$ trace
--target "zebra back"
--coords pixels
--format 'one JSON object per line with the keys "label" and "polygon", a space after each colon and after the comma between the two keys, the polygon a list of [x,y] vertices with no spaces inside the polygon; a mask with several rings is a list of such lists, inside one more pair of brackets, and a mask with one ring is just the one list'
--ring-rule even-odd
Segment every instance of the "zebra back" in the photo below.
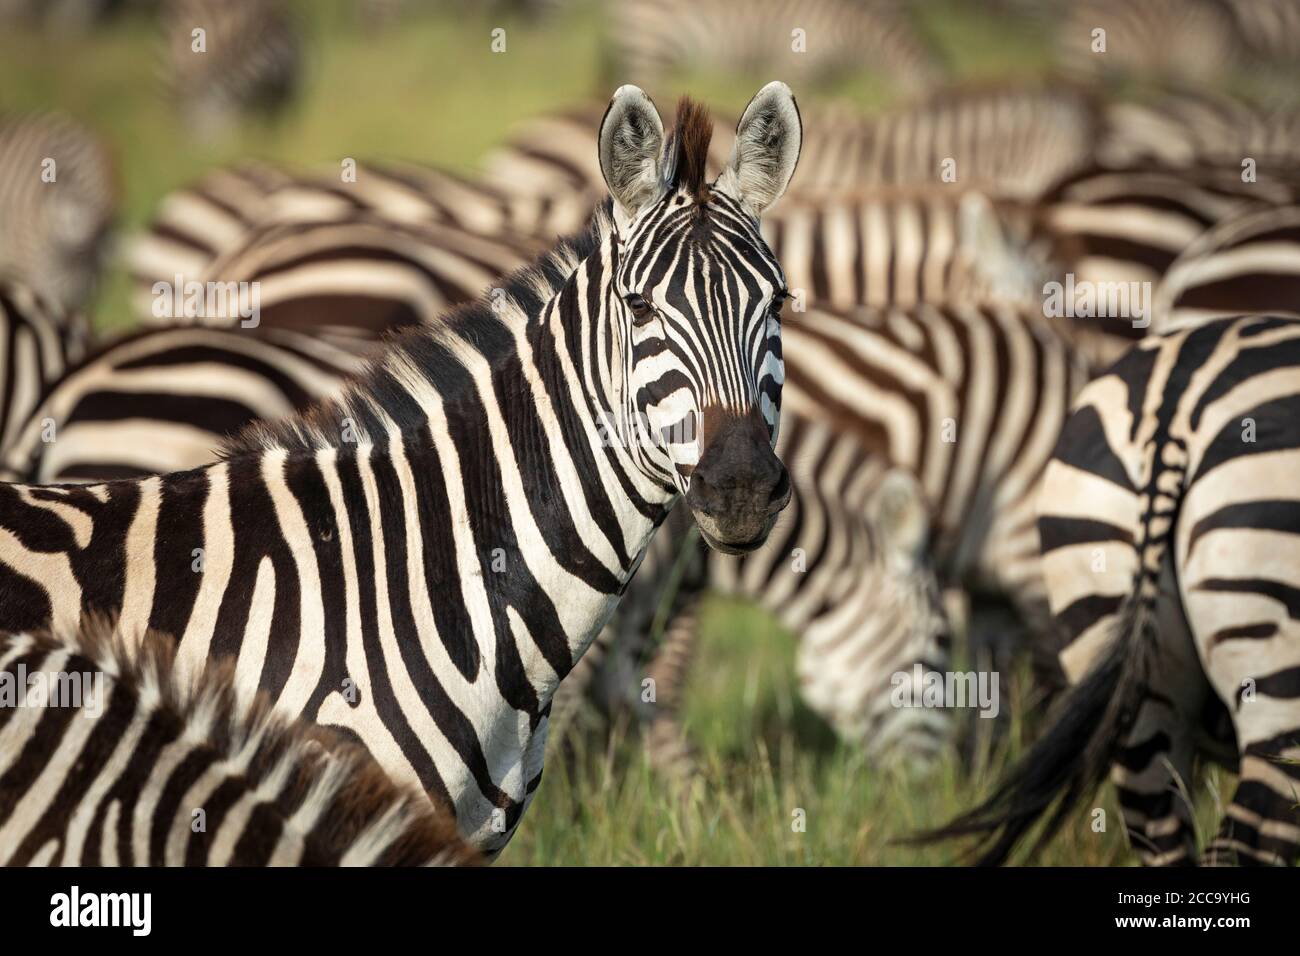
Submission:
{"label": "zebra back", "polygon": [[945,171],[950,171],[962,188],[982,192],[994,198],[1031,199],[1066,174],[1088,162],[1093,153],[1099,120],[1096,108],[1086,96],[1067,88],[1003,89],[995,88],[946,91],[867,118],[843,108],[812,112],[799,171],[799,193],[829,193],[891,185],[929,185],[946,182]]}
{"label": "zebra back", "polygon": [[1119,101],[1105,106],[1103,128],[1096,155],[1099,161],[1109,166],[1124,166],[1142,163],[1178,167],[1207,163],[1236,171],[1240,178],[1245,160],[1254,160],[1259,176],[1295,183],[1296,160],[1300,157],[1300,111],[1288,106],[1259,106],[1227,95],[1170,91],[1145,99]]}
{"label": "zebra back", "polygon": [[343,380],[361,367],[362,358],[310,335],[275,329],[256,336],[247,332],[196,328],[170,328],[139,333],[106,346],[52,382],[0,456],[0,473],[10,480],[49,482],[102,481],[187,470],[211,461],[221,441],[256,420],[274,420],[337,393]]}
{"label": "zebra back", "polygon": [[[385,334],[403,327],[434,322],[449,307],[478,296],[500,278],[534,257],[544,246],[538,241],[507,235],[488,237],[439,223],[403,225],[364,214],[333,220],[269,225],[253,230],[240,245],[213,261],[195,286],[206,295],[221,289],[223,294],[212,297],[217,306],[177,314],[172,297],[155,298],[154,319],[232,327],[289,329],[329,337],[351,347],[370,348]],[[233,295],[243,296],[239,311],[228,307]]]}
{"label": "zebra back", "polygon": [[1142,162],[1117,169],[1097,164],[1062,180],[1043,195],[1037,223],[1076,289],[1086,286],[1099,293],[1121,286],[1139,290],[1145,314],[1093,314],[1062,318],[1060,324],[1094,369],[1104,368],[1144,334],[1159,316],[1158,287],[1176,260],[1210,228],[1246,213],[1293,201],[1297,187],[1266,176],[1244,183],[1238,169],[1206,162],[1174,168]]}
{"label": "zebra back", "polygon": [[104,623],[64,636],[22,634],[0,637],[0,672],[17,692],[16,706],[0,707],[0,864],[98,866],[467,865],[480,859],[458,836],[454,821],[415,789],[395,785],[361,748],[346,744],[323,729],[276,715],[263,694],[250,700],[236,690],[233,664],[215,664],[191,681],[177,677],[172,639],[151,635],[132,654]]}
{"label": "zebra back", "polygon": [[1189,245],[1168,269],[1154,296],[1155,330],[1169,331],[1245,312],[1300,315],[1300,204],[1256,210],[1221,222]]}
{"label": "zebra back", "polygon": [[1044,281],[1060,273],[1058,238],[1041,230],[1034,206],[1011,200],[990,201],[983,194],[955,189],[938,193],[925,189],[887,189],[833,198],[792,197],[764,221],[764,235],[782,262],[790,288],[805,291],[810,302],[831,308],[913,306],[922,303],[1009,301],[1036,301]]}
{"label": "zebra back", "polygon": [[241,241],[264,215],[271,196],[292,182],[291,176],[279,169],[262,163],[246,162],[234,166],[215,169],[188,186],[172,191],[163,198],[151,221],[140,234],[128,238],[126,258],[132,281],[137,312],[142,316],[150,316],[155,282],[174,283],[178,275],[190,279],[201,275],[215,258]]}
{"label": "zebra back", "polygon": [[[410,164],[367,164],[356,167],[355,181],[344,182],[338,174],[291,175],[273,167],[246,165],[213,171],[199,181],[166,197],[155,217],[128,249],[137,311],[144,321],[157,321],[153,311],[156,286],[223,278],[232,260],[248,254],[248,247],[271,241],[281,242],[294,230],[352,221],[371,221],[375,230],[390,224],[394,236],[411,231],[452,229],[444,241],[449,250],[463,244],[469,261],[488,241],[510,244],[514,236],[529,255],[538,247],[525,238],[548,242],[582,228],[596,203],[573,195],[523,197],[434,168]],[[489,278],[513,267],[507,264]]]}

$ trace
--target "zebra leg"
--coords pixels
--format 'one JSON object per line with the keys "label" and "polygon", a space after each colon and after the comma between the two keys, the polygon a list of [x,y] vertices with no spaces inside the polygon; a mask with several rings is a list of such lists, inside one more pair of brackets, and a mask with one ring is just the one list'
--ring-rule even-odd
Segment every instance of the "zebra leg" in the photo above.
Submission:
{"label": "zebra leg", "polygon": [[1193,865],[1196,858],[1196,840],[1188,791],[1192,778],[1193,739],[1176,703],[1162,694],[1151,693],[1141,704],[1133,725],[1115,756],[1111,773],[1129,840],[1144,866]]}
{"label": "zebra leg", "polygon": [[698,635],[698,616],[703,593],[696,591],[683,596],[665,631],[664,638],[647,671],[647,677],[653,680],[656,694],[655,704],[646,729],[646,749],[650,765],[674,785],[686,784],[694,778],[696,767],[693,750],[682,726],[680,710],[691,662],[694,656]]}
{"label": "zebra leg", "polygon": [[1196,749],[1196,729],[1211,691],[1206,679],[1183,612],[1171,564],[1166,561],[1161,574],[1156,610],[1160,649],[1157,666],[1150,667],[1145,692],[1134,719],[1113,760],[1111,774],[1131,845],[1145,866],[1195,865],[1196,839],[1190,795]]}
{"label": "zebra leg", "polygon": [[1212,675],[1216,689],[1229,707],[1241,754],[1238,784],[1214,840],[1207,846],[1202,862],[1206,865],[1293,865],[1300,857],[1300,703],[1295,695],[1295,674],[1300,672],[1300,645],[1285,611],[1269,623],[1258,613],[1261,603],[1240,601],[1239,607],[1256,612],[1248,618],[1241,614],[1230,628],[1222,628],[1203,646],[1213,666]]}
{"label": "zebra leg", "polygon": [[1221,822],[1217,835],[1207,848],[1202,860],[1204,866],[1251,865],[1293,865],[1300,856],[1300,745],[1293,742],[1285,746],[1278,740],[1249,745],[1244,749],[1238,786]]}

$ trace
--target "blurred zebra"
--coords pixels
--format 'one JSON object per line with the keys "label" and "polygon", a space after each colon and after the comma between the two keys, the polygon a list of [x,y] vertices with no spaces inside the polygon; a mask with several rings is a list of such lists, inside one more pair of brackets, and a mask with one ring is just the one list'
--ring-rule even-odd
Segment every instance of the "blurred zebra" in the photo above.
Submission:
{"label": "blurred zebra", "polygon": [[1155,96],[1136,100],[1123,100],[1105,105],[1096,155],[1100,164],[1118,167],[1144,164],[1171,167],[1213,164],[1241,175],[1247,159],[1251,160],[1256,176],[1294,184],[1297,179],[1296,166],[1300,156],[1300,110],[1288,105],[1261,106],[1228,95],[1181,91],[1165,91]]}
{"label": "blurred zebra", "polygon": [[0,453],[7,451],[17,439],[17,435],[34,410],[50,383],[62,375],[68,363],[80,358],[85,342],[77,335],[68,333],[82,327],[63,318],[60,311],[27,288],[16,283],[0,280],[0,422]]}
{"label": "blurred zebra", "polygon": [[1162,79],[1193,86],[1217,83],[1241,58],[1233,16],[1220,0],[1076,0],[1066,6],[1057,24],[1057,57],[1062,73],[1076,79],[1121,81],[1135,76],[1147,79]]}
{"label": "blurred zebra", "polygon": [[[520,204],[483,202],[484,194],[467,190],[430,208],[434,196],[446,196],[448,179],[434,174],[435,189],[425,193],[422,180],[406,177],[401,190],[389,176],[361,191],[306,182],[277,186],[259,205],[274,209],[264,224],[246,229],[240,246],[212,255],[194,280],[259,281],[263,324],[373,339],[389,329],[432,319],[448,304],[469,298],[536,252],[536,242],[508,238],[538,222],[516,214]],[[772,212],[763,225],[764,236],[785,265],[789,286],[804,293],[809,303],[839,306],[1000,297],[1027,301],[1056,269],[1042,235],[1033,232],[1029,207],[1009,201],[995,203],[955,188],[953,193],[932,195],[915,189],[842,200],[795,198]],[[165,262],[180,270],[194,245],[177,242],[168,214],[151,227],[151,250],[137,259],[138,307],[151,323],[175,317],[155,314],[153,284]],[[199,220],[213,190],[196,191],[194,202],[170,202],[175,215],[196,204],[189,221]],[[585,219],[577,203],[552,205],[551,224]],[[232,324],[231,314],[209,317],[218,325]],[[441,224],[463,222],[470,230]]]}
{"label": "blurred zebra", "polygon": [[48,385],[40,401],[6,443],[0,458],[0,476],[7,480],[49,483],[105,481],[182,471],[208,463],[216,457],[221,443],[253,422],[275,420],[339,392],[345,378],[361,369],[363,358],[309,335],[274,329],[257,336],[231,329],[171,328],[138,333],[104,347]]}
{"label": "blurred zebra", "polygon": [[209,289],[225,291],[194,307],[173,295],[175,280],[154,284],[149,323],[187,323],[255,329],[291,329],[329,338],[342,345],[364,350],[373,348],[384,334],[404,327],[434,322],[449,306],[472,299],[537,254],[542,244],[506,234],[491,238],[438,223],[410,227],[368,216],[357,215],[338,220],[278,224],[254,229],[240,245],[214,260],[198,281],[205,296]]}
{"label": "blurred zebra", "polygon": [[1224,0],[1234,19],[1237,33],[1248,56],[1253,60],[1266,60],[1293,65],[1300,57],[1300,0]]}
{"label": "blurred zebra", "polygon": [[284,109],[296,93],[301,80],[302,42],[297,24],[284,0],[163,0],[161,16],[168,87],[187,120],[202,135],[214,136],[246,114],[272,115]]}
{"label": "blurred zebra", "polygon": [[233,167],[215,169],[188,186],[168,193],[143,231],[127,240],[125,257],[134,289],[134,304],[141,319],[152,315],[153,287],[156,282],[174,282],[177,274],[191,280],[203,275],[212,260],[240,242],[259,223],[274,192],[292,182],[290,175],[270,165],[245,161]]}
{"label": "blurred zebra", "polygon": [[108,251],[108,239],[117,208],[118,191],[113,161],[101,141],[85,128],[57,114],[0,116],[0,269],[0,273],[19,280],[68,312],[82,308],[93,291]]}
{"label": "blurred zebra", "polygon": [[250,701],[236,690],[234,666],[214,665],[196,680],[181,680],[174,669],[174,641],[153,634],[132,652],[102,623],[60,637],[26,634],[0,636],[0,672],[19,693],[17,705],[0,708],[0,866],[280,866],[473,865],[480,857],[460,839],[451,816],[431,806],[420,791],[393,784],[372,757],[321,729],[274,714],[264,695]]}
{"label": "blurred zebra", "polygon": [[1056,238],[1039,230],[1033,206],[1007,200],[991,202],[981,194],[953,188],[952,192],[912,189],[879,191],[836,198],[790,198],[764,222],[764,236],[780,258],[791,289],[805,291],[808,304],[838,308],[895,305],[907,307],[926,302],[1039,301],[1042,283],[1060,273]]}
{"label": "blurred zebra", "polygon": [[911,24],[906,6],[894,0],[625,0],[609,4],[609,31],[616,73],[644,86],[658,86],[672,71],[701,67],[729,74],[760,72],[811,79],[844,74],[869,66],[903,89],[918,90],[934,85],[941,75],[940,63]]}
{"label": "blurred zebra", "polygon": [[1216,320],[1143,340],[1082,392],[1063,431],[1039,493],[1043,562],[1053,612],[1070,643],[1060,657],[1072,684],[1046,730],[985,802],[931,836],[977,836],[981,864],[1004,862],[1021,838],[1051,811],[1036,846],[1051,838],[1076,804],[1088,799],[1109,769],[1132,844],[1145,864],[1172,865],[1195,860],[1196,838],[1189,800],[1197,752],[1225,742],[1206,738],[1206,716],[1227,713],[1226,755],[1239,776],[1237,789],[1203,858],[1207,863],[1294,864],[1300,853],[1300,824],[1295,795],[1300,783],[1300,644],[1295,637],[1295,592],[1300,583],[1300,510],[1294,478],[1300,470],[1300,322],[1270,315]]}
{"label": "blurred zebra", "polygon": [[[796,195],[833,197],[889,186],[932,186],[951,185],[999,199],[1031,200],[1055,182],[1091,161],[1101,129],[1099,112],[1088,98],[1067,88],[955,90],[931,95],[915,104],[868,117],[852,106],[826,107],[805,111],[806,136]],[[521,125],[504,145],[490,152],[484,160],[485,178],[495,187],[519,196],[583,194],[592,203],[599,194],[599,172],[590,159],[591,125],[600,115],[594,108],[539,117]],[[709,160],[711,168],[722,168],[733,133],[723,120],[716,120]]]}
{"label": "blurred zebra", "polygon": [[[605,662],[600,671],[573,674],[561,687],[556,709],[571,714],[590,681],[603,707],[630,707],[651,724],[652,762],[685,773],[687,751],[673,707],[683,691],[675,684],[696,638],[690,617],[698,594],[709,587],[758,601],[800,637],[797,665],[802,696],[847,741],[861,747],[874,759],[925,767],[953,743],[953,710],[895,707],[890,694],[904,687],[919,695],[914,676],[949,670],[951,640],[939,590],[950,585],[1007,600],[1030,627],[1048,618],[1032,498],[1073,397],[1087,377],[1068,346],[1029,308],[925,305],[844,313],[817,310],[785,316],[782,338],[786,372],[778,453],[790,470],[794,499],[765,546],[742,558],[690,550],[685,517],[672,518],[645,559],[614,618],[598,640]],[[657,615],[668,619],[664,654],[645,642]],[[654,704],[637,701],[643,678],[658,674]],[[671,586],[673,607],[664,608],[664,590]],[[1000,657],[1007,647],[983,649]]]}
{"label": "blurred zebra", "polygon": [[390,164],[365,164],[357,167],[355,182],[345,182],[337,175],[291,175],[273,167],[245,164],[212,172],[193,184],[166,196],[153,220],[131,244],[128,253],[136,310],[144,322],[156,322],[154,284],[213,279],[240,278],[224,274],[214,263],[239,259],[268,241],[282,248],[296,228],[304,235],[349,221],[373,223],[364,229],[372,234],[391,222],[395,246],[403,242],[443,247],[445,256],[454,257],[458,241],[466,245],[466,262],[499,260],[497,271],[469,290],[475,293],[490,279],[511,269],[521,260],[488,251],[486,244],[535,250],[540,247],[527,239],[547,243],[581,229],[596,205],[574,196],[523,198],[430,167]]}
{"label": "blurred zebra", "polygon": [[1102,370],[1147,332],[1163,310],[1158,304],[1160,284],[1183,251],[1197,244],[1206,230],[1250,211],[1271,209],[1296,199],[1297,187],[1262,176],[1254,182],[1243,182],[1239,170],[1205,163],[1169,169],[1147,161],[1123,167],[1094,166],[1066,178],[1047,191],[1038,206],[1037,231],[1046,236],[1054,258],[1079,288],[1101,290],[1121,284],[1142,288],[1143,315],[1090,315],[1060,320],[1073,342],[1095,370]]}
{"label": "blurred zebra", "polygon": [[1191,243],[1171,265],[1154,295],[1154,330],[1169,331],[1244,312],[1300,315],[1300,204],[1259,210],[1223,221]]}

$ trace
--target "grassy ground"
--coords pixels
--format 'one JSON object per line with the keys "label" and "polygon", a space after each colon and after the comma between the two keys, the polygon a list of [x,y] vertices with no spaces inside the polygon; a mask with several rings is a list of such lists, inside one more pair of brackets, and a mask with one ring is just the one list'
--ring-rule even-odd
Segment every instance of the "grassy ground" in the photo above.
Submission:
{"label": "grassy ground", "polygon": [[[117,152],[124,191],[123,224],[128,229],[144,223],[162,195],[213,166],[252,156],[299,168],[336,166],[342,158],[409,158],[466,170],[521,117],[606,95],[621,81],[604,70],[600,17],[582,5],[541,25],[465,12],[431,12],[376,35],[359,35],[351,28],[346,0],[299,3],[311,39],[309,78],[300,104],[276,126],[252,124],[213,144],[193,140],[159,92],[152,24],[131,18],[94,37],[0,34],[0,108],[61,109],[100,130]],[[634,740],[620,739],[570,766],[553,761],[519,836],[503,856],[503,863],[927,864],[952,861],[953,848],[914,850],[889,844],[914,827],[939,823],[973,802],[1008,755],[1000,751],[974,776],[953,765],[924,782],[871,772],[799,703],[792,674],[792,638],[755,610],[720,601],[711,604],[685,719],[703,765],[694,800],[685,804],[648,771]],[[998,24],[967,4],[934,0],[922,24],[958,75],[980,80],[1035,77],[1047,69],[1046,48],[1031,31]],[[1108,832],[1093,833],[1085,816],[1071,823],[1042,862],[1098,865],[1127,860],[1113,805],[1107,801]],[[665,109],[680,88],[735,112],[768,76],[717,76],[706,72],[677,78],[652,92]],[[865,73],[823,90],[797,89],[804,103],[822,96],[851,99],[869,110],[894,96],[888,77]],[[132,323],[121,265],[110,271],[93,312],[100,330],[120,330]],[[1197,803],[1208,828],[1216,790],[1227,794],[1231,783],[1212,777]],[[499,25],[507,29],[506,53],[490,52],[490,30]],[[795,810],[805,810],[806,832],[792,830]]]}
{"label": "grassy ground", "polygon": [[[1022,728],[1013,725],[1009,743],[990,748],[966,770],[955,760],[924,780],[869,769],[852,749],[838,744],[828,728],[799,702],[793,668],[794,642],[790,635],[755,608],[716,598],[703,616],[701,653],[693,670],[685,717],[686,731],[698,749],[700,774],[686,798],[649,769],[634,735],[617,733],[611,741],[589,741],[587,751],[568,764],[553,753],[537,796],[518,835],[501,857],[501,864],[902,865],[941,865],[957,862],[960,846],[912,848],[891,842],[917,829],[937,825],[972,805],[1019,750]],[[1113,796],[1106,790],[1080,811],[1035,862],[1044,865],[1123,865],[1131,862]],[[1226,803],[1234,785],[1232,776],[1212,768],[1196,785],[1197,827],[1203,839],[1215,831],[1220,803]],[[1092,830],[1094,807],[1105,810],[1105,833]],[[804,810],[805,831],[794,831],[795,810]],[[1026,713],[1026,700],[1013,701],[1013,712]]]}

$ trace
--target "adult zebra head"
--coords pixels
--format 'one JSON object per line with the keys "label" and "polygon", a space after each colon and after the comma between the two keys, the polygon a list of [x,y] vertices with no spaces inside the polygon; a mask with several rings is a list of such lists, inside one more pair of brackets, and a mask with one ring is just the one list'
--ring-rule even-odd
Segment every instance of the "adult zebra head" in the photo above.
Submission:
{"label": "adult zebra head", "polygon": [[802,137],[801,116],[786,84],[774,81],[759,91],[742,115],[731,157],[716,180],[704,181],[712,125],[704,109],[687,99],[680,101],[674,131],[665,138],[662,121],[650,98],[636,86],[625,86],[616,91],[601,125],[598,158],[611,194],[617,242],[610,307],[614,348],[621,352],[622,414],[634,427],[642,465],[656,481],[683,494],[708,544],[720,550],[739,554],[762,544],[791,495],[789,476],[774,452],[784,372],[780,346],[780,311],[787,294],[784,272],[759,232],[759,215],[784,193],[797,164]]}

